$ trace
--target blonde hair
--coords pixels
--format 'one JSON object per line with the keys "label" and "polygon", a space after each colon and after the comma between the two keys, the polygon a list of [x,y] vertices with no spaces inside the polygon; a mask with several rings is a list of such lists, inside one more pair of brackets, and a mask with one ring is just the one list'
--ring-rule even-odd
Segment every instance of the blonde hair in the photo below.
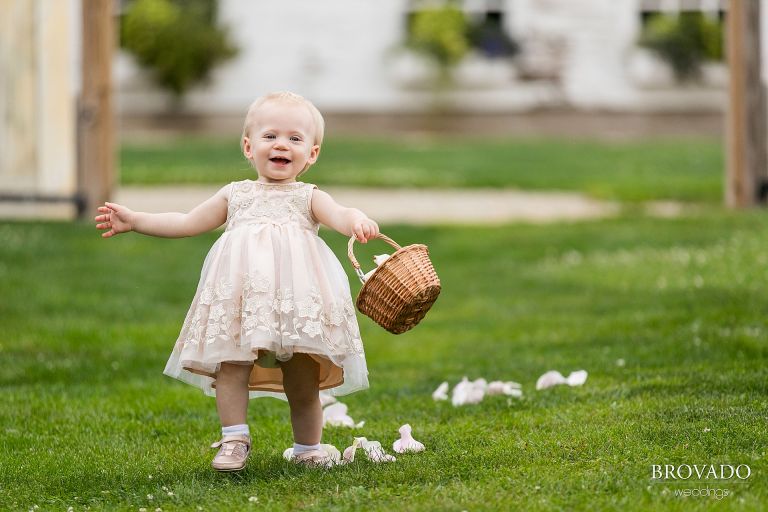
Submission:
{"label": "blonde hair", "polygon": [[[267,94],[256,99],[250,106],[247,112],[240,141],[241,149],[244,152],[244,138],[248,136],[250,130],[257,118],[257,113],[260,107],[266,103],[272,101],[303,105],[306,106],[312,118],[314,126],[314,136],[313,145],[321,146],[323,141],[325,124],[323,116],[313,103],[302,96],[288,91],[280,91]],[[312,165],[308,163],[300,174],[305,172]]]}

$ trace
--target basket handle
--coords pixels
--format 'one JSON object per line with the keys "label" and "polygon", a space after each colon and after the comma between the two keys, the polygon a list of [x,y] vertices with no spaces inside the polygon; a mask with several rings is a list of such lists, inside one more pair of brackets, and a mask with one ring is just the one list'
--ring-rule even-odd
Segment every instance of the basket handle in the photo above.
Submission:
{"label": "basket handle", "polygon": [[[361,267],[356,258],[353,252],[353,245],[357,240],[355,236],[352,236],[348,243],[348,256],[355,270],[358,277],[363,284],[365,282],[364,275],[366,275],[362,272]],[[381,239],[391,245],[396,250],[401,249],[401,246],[396,243],[395,241],[383,234],[380,233],[375,237]]]}

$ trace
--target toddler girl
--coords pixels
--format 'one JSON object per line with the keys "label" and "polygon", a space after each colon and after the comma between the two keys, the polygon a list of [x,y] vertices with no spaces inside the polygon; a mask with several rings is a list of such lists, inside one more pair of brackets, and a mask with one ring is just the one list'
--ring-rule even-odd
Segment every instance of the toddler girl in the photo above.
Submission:
{"label": "toddler girl", "polygon": [[219,471],[236,471],[244,468],[252,444],[246,418],[249,397],[272,396],[288,400],[294,437],[293,461],[310,464],[326,464],[330,455],[320,444],[323,420],[318,390],[331,389],[336,396],[368,388],[366,364],[347,277],[340,263],[317,233],[321,223],[363,243],[379,235],[378,225],[359,210],[343,207],[313,185],[295,180],[318,159],[324,131],[324,120],[313,104],[297,94],[282,92],[258,98],[248,109],[241,140],[242,153],[257,171],[258,179],[230,183],[188,213],[137,213],[120,204],[106,203],[95,218],[104,238],[130,231],[167,238],[193,236],[227,224],[205,259],[196,293],[164,373],[200,388],[215,398],[222,426],[222,439],[211,446],[220,448],[211,465]]}

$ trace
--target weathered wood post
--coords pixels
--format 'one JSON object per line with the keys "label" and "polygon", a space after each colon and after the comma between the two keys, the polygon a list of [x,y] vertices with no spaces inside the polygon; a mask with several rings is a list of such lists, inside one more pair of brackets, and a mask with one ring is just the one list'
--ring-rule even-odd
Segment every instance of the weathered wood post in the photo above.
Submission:
{"label": "weathered wood post", "polygon": [[725,193],[726,204],[732,208],[743,208],[766,202],[768,194],[768,154],[766,146],[766,113],[765,91],[761,74],[760,35],[760,9],[762,0],[730,0],[727,15],[727,55],[730,77],[726,135],[726,180]]}
{"label": "weathered wood post", "polygon": [[82,90],[79,108],[78,132],[79,136],[79,191],[83,199],[78,213],[80,217],[88,218],[93,216],[97,207],[109,199],[115,183],[115,144],[111,73],[111,65],[115,42],[115,36],[113,12],[113,0],[82,0]]}

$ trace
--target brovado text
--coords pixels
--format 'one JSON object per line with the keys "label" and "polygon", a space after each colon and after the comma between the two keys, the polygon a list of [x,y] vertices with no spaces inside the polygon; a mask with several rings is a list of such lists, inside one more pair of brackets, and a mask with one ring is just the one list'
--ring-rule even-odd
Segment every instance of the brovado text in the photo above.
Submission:
{"label": "brovado text", "polygon": [[751,468],[745,464],[740,464],[736,466],[729,464],[722,464],[718,465],[712,464],[681,464],[676,466],[672,464],[658,465],[651,465],[652,480],[687,480],[693,477],[697,480],[728,480],[735,477],[741,480],[746,480],[751,474]]}

